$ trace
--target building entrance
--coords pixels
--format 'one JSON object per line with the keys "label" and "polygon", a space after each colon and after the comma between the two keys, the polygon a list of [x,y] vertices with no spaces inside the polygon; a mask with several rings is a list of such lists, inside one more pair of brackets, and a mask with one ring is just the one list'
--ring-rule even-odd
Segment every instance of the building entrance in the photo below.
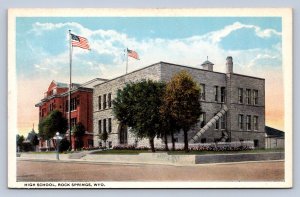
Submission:
{"label": "building entrance", "polygon": [[128,131],[127,133],[128,128],[127,125],[125,125],[121,123],[120,122],[119,129],[119,143],[122,144],[127,144],[127,135]]}

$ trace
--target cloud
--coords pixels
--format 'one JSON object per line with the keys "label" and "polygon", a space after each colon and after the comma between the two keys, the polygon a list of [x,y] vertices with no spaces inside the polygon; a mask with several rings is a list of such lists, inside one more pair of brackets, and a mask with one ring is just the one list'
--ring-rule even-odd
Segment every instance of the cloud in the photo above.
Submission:
{"label": "cloud", "polygon": [[232,24],[224,27],[223,29],[208,33],[207,35],[204,35],[204,38],[210,40],[211,40],[211,42],[215,44],[218,43],[224,38],[228,36],[233,32],[242,29],[253,29],[258,37],[263,38],[268,38],[274,35],[279,36],[281,36],[281,32],[277,32],[276,30],[272,29],[262,29],[262,28],[258,26],[252,25],[243,24],[239,22],[236,22]]}
{"label": "cloud", "polygon": [[[236,65],[236,69],[243,72],[247,68],[251,68],[258,65],[259,60],[272,58],[277,64],[281,64],[281,47],[277,46],[266,50],[257,48],[245,50],[225,50],[217,44],[224,38],[230,35],[231,33],[240,29],[250,29],[254,30],[256,36],[263,38],[269,37],[273,35],[282,35],[274,29],[263,29],[259,26],[243,24],[239,22],[234,23],[216,31],[210,32],[204,35],[197,35],[190,37],[178,39],[146,38],[142,40],[138,40],[123,33],[112,30],[101,30],[103,29],[92,30],[85,27],[78,23],[73,22],[65,23],[40,23],[38,22],[33,25],[32,31],[41,33],[42,32],[52,31],[64,28],[69,28],[78,34],[88,38],[92,49],[91,53],[83,49],[74,48],[73,53],[74,62],[78,65],[83,67],[88,66],[92,72],[98,69],[100,74],[110,77],[116,77],[115,74],[120,73],[113,70],[121,68],[125,65],[123,49],[127,47],[135,50],[139,53],[141,60],[137,61],[129,58],[129,70],[133,70],[156,62],[163,61],[171,62],[191,66],[199,66],[208,56],[211,61],[215,63],[215,71],[225,71],[225,60],[226,56],[231,55],[237,60]],[[62,54],[57,56],[52,56],[44,52],[45,56],[42,61],[36,64],[35,68],[44,71],[51,68],[56,68],[61,69],[61,65],[68,63],[68,53],[67,51]]]}

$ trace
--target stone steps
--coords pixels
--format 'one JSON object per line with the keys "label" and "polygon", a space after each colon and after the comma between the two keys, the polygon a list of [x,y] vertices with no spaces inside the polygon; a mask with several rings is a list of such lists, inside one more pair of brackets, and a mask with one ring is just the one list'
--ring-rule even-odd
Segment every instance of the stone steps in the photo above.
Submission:
{"label": "stone steps", "polygon": [[200,129],[201,130],[197,132],[196,135],[193,136],[189,141],[189,143],[193,143],[197,142],[197,141],[201,136],[204,133],[210,128],[214,125],[215,125],[216,121],[218,121],[221,117],[225,115],[226,111],[228,111],[228,109],[226,105],[223,105],[222,109],[207,123],[204,127]]}

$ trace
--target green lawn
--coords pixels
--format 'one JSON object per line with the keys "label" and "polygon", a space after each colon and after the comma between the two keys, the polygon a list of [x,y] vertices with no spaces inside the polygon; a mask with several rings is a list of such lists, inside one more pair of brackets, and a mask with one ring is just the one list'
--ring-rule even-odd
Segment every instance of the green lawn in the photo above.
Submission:
{"label": "green lawn", "polygon": [[132,155],[136,155],[140,153],[149,153],[152,151],[144,150],[104,150],[102,151],[97,151],[90,153],[93,154],[119,154]]}
{"label": "green lawn", "polygon": [[281,149],[257,149],[253,150],[237,151],[191,151],[187,153],[186,153],[183,151],[171,151],[167,153],[170,155],[196,155],[213,154],[226,154],[243,153],[259,153],[276,152],[282,152],[285,150]]}
{"label": "green lawn", "polygon": [[[185,151],[172,151],[166,152],[170,155],[194,155],[213,154],[224,154],[243,153],[256,153],[275,152],[282,152],[285,150],[281,149],[255,149],[257,150],[238,151],[191,151],[188,153],[183,152]],[[151,153],[151,151],[149,150],[105,150],[101,151],[96,151],[90,154],[119,154],[132,155],[136,155],[140,153]],[[155,151],[158,153],[163,153],[167,151],[165,151]]]}

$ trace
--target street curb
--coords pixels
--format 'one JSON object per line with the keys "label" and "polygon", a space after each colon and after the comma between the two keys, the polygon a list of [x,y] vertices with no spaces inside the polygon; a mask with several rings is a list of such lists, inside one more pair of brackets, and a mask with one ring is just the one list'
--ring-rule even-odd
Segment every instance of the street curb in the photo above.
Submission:
{"label": "street curb", "polygon": [[271,160],[253,161],[249,161],[233,162],[229,162],[211,163],[191,164],[181,165],[183,164],[175,164],[155,163],[136,163],[116,162],[102,162],[90,160],[78,160],[74,159],[70,160],[57,160],[35,159],[21,158],[17,158],[17,161],[24,161],[41,162],[45,162],[64,163],[73,163],[84,164],[103,165],[108,164],[125,165],[129,166],[144,165],[155,165],[174,166],[178,167],[191,166],[200,166],[219,165],[227,165],[238,164],[257,163],[263,163],[284,162],[284,160]]}

